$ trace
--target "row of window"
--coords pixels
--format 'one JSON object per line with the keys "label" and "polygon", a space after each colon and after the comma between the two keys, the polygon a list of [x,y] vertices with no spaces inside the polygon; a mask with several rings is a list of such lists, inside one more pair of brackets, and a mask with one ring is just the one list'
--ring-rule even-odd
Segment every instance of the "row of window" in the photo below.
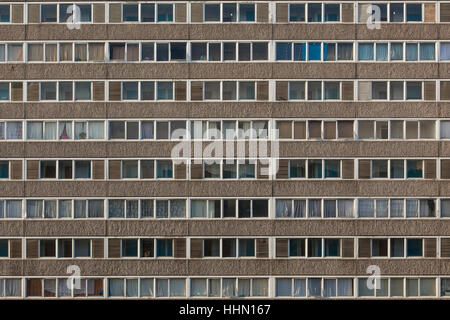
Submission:
{"label": "row of window", "polygon": [[[395,62],[408,61],[450,61],[450,42],[419,42],[415,41],[403,42],[369,42],[365,41],[355,42],[358,54],[354,54],[354,43],[349,41],[343,42],[320,42],[316,41],[302,42],[268,42],[261,41],[255,42],[242,41],[238,42],[225,41],[203,42],[194,41],[190,42],[147,42],[143,42],[73,43],[69,42],[53,43],[12,43],[0,44],[0,62],[95,62],[107,62],[114,61],[141,62],[194,61],[192,62],[210,61],[215,62],[256,61],[354,61],[356,55],[358,61],[390,61]],[[438,58],[436,52],[440,53]]]}
{"label": "row of window", "polygon": [[298,298],[313,298],[322,297],[326,298],[387,297],[406,297],[410,298],[425,297],[450,297],[450,278],[420,277],[384,277],[374,280],[363,277],[354,278],[350,277],[341,277],[337,278],[314,276],[316,277],[274,278],[246,278],[242,277],[236,278],[231,277],[201,278],[197,277],[185,278],[151,278],[147,277],[107,278],[81,278],[78,287],[70,278],[27,278],[23,280],[19,278],[8,278],[0,279],[0,297],[14,297],[63,298],[67,297],[84,298],[88,297],[129,298],[166,298],[170,297],[213,298],[234,298],[257,297],[285,298],[289,297]]}
{"label": "row of window", "polygon": [[[437,179],[450,179],[450,160],[444,159],[437,161],[433,159],[332,159],[279,159],[275,179]],[[211,159],[207,160],[197,159],[192,161],[190,165],[183,159],[173,161],[168,159],[118,160],[108,160],[107,178],[111,180],[124,179],[255,179],[268,179],[271,175],[270,167],[276,165],[275,161],[267,158],[255,159]],[[62,180],[83,179],[105,179],[105,160],[27,160],[26,173],[26,179],[58,179]],[[22,160],[0,160],[0,179],[22,180]]]}
{"label": "row of window", "polygon": [[285,198],[267,199],[223,198],[197,199],[193,197],[189,199],[181,198],[166,199],[162,198],[128,199],[27,199],[23,200],[11,199],[0,199],[0,218],[5,219],[84,219],[88,218],[113,219],[183,219],[187,218],[200,219],[272,218],[281,219],[293,218],[324,219],[340,218],[344,219],[365,218],[375,218],[379,219],[392,218],[396,219],[403,218],[411,219],[422,218],[426,219],[438,217],[445,218],[450,217],[450,199],[416,198],[342,198],[338,199],[328,198],[323,199],[317,198]]}
{"label": "row of window", "polygon": [[84,120],[65,121],[48,120],[44,121],[28,120],[18,120],[0,121],[0,140],[59,140],[63,141],[84,140],[107,140],[177,140],[181,139],[198,140],[226,140],[267,139],[271,136],[275,139],[316,140],[332,140],[336,139],[357,140],[407,140],[450,139],[450,120],[445,120],[322,120],[275,120],[276,132],[271,132],[269,126],[270,120],[125,120]]}
{"label": "row of window", "polygon": [[26,101],[59,101],[63,102],[82,101],[207,101],[343,101],[349,100],[370,101],[440,101],[450,100],[450,81],[405,81],[397,80],[385,81],[381,80],[335,81],[307,81],[303,80],[289,81],[268,80],[264,81],[252,81],[248,80],[232,81],[202,81],[193,80],[189,81],[108,81],[105,94],[105,81],[53,81],[27,82],[25,96],[23,82],[0,82],[0,101],[24,101],[24,96],[27,97]]}
{"label": "row of window", "polygon": [[[193,23],[243,23],[276,21],[278,23],[297,23],[301,22],[316,23],[325,23],[354,22],[354,12],[357,8],[357,22],[365,23],[373,10],[370,6],[378,6],[380,13],[380,22],[400,23],[405,22],[450,22],[450,17],[448,13],[449,3],[418,3],[414,2],[376,3],[371,4],[346,2],[342,4],[313,2],[303,3],[286,3],[282,2],[274,3],[262,2],[257,4],[247,2],[205,3],[162,3],[112,3],[108,5],[103,3],[91,4],[82,3],[46,4],[28,4],[27,9],[28,23],[66,23],[73,15],[77,15],[78,19],[81,23],[105,23],[105,16],[109,18],[109,23],[165,23],[176,22],[185,23],[189,21]],[[14,6],[6,4],[0,7],[0,22],[7,23],[24,23],[24,4]],[[71,8],[75,4],[78,9]],[[190,19],[186,18],[190,11]]]}
{"label": "row of window", "polygon": [[[450,258],[450,238],[418,238],[403,238],[399,237],[383,238],[341,238],[333,237],[321,238],[317,237],[275,238],[233,238],[227,237],[225,238],[162,238],[130,238],[120,239],[116,238],[76,239],[29,239],[24,240],[26,244],[26,258],[105,258],[105,251],[107,258],[187,258],[186,251],[190,251],[188,258],[272,258],[373,258]],[[0,258],[22,258],[22,241],[18,239],[0,239]]]}

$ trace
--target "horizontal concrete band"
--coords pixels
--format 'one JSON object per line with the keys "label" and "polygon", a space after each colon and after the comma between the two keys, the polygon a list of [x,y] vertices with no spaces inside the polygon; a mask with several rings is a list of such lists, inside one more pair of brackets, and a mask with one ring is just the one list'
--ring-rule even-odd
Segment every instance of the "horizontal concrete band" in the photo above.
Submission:
{"label": "horizontal concrete band", "polygon": [[[180,141],[158,141],[129,141],[123,142],[111,141],[97,142],[91,141],[57,142],[40,142],[36,141],[30,142],[1,142],[0,147],[1,158],[77,158],[81,157],[86,158],[134,158],[141,157],[158,158],[170,158],[173,148],[178,145]],[[450,157],[450,141],[389,141],[385,140],[373,141],[337,141],[329,140],[325,141],[279,141],[279,157],[291,158],[296,157],[321,157],[325,158],[336,157],[386,157],[390,158],[395,157],[446,157]],[[214,146],[218,152],[221,144],[225,156],[228,147],[226,142],[221,143],[208,141],[202,143],[202,150]],[[267,153],[270,157],[272,142],[267,142]],[[249,156],[249,144],[245,142],[245,156]],[[233,143],[234,155],[237,155],[238,143]],[[191,146],[192,157],[194,154],[194,142]],[[266,147],[256,143],[252,145],[261,148]]]}
{"label": "horizontal concrete band", "polygon": [[286,63],[270,62],[260,63],[256,62],[248,63],[193,63],[174,62],[170,63],[58,63],[0,64],[0,80],[17,80],[70,79],[170,79],[301,79],[329,79],[448,79],[450,75],[450,63],[425,62],[415,63],[366,63],[350,62],[330,63],[298,62]]}
{"label": "horizontal concrete band", "polygon": [[299,23],[271,24],[267,23],[233,24],[148,24],[83,24],[80,30],[71,30],[64,24],[49,24],[10,25],[3,25],[0,34],[0,38],[6,41],[35,40],[131,40],[151,39],[156,40],[272,40],[298,40],[300,34],[302,40],[378,40],[382,39],[401,40],[443,40],[450,39],[450,24],[442,24],[409,23],[399,24],[382,24],[380,29],[370,29],[364,24],[313,24]]}
{"label": "horizontal concrete band", "polygon": [[0,103],[0,119],[30,119],[95,118],[104,119],[127,118],[234,118],[323,118],[439,118],[450,118],[450,102],[362,102],[357,101],[337,102],[329,102],[88,102],[74,103],[70,102],[14,103]]}
{"label": "horizontal concrete band", "polygon": [[450,275],[450,265],[447,260],[429,259],[364,259],[360,260],[350,259],[313,259],[309,260],[299,259],[227,259],[217,260],[194,259],[188,260],[184,259],[150,260],[114,260],[110,259],[76,260],[46,260],[29,259],[25,260],[0,260],[0,276],[7,276],[11,277],[18,276],[70,276],[66,272],[68,265],[78,265],[81,270],[81,276],[200,276],[299,276],[321,276],[325,274],[329,276],[369,276],[366,270],[369,265],[376,265],[380,267],[381,275],[409,276],[416,275],[425,276]]}
{"label": "horizontal concrete band", "polygon": [[0,181],[0,188],[3,197],[306,197],[338,196],[343,197],[415,197],[450,197],[450,180],[426,180],[380,181],[346,180],[339,181],[333,180],[311,181],[299,180],[295,181],[279,180],[232,181],[220,180],[220,184],[216,181],[188,181],[184,180],[164,181],[122,181]]}
{"label": "horizontal concrete band", "polygon": [[335,236],[341,237],[364,236],[450,236],[450,219],[425,219],[413,220],[405,219],[374,220],[354,219],[322,219],[318,220],[300,219],[266,219],[200,220],[191,219],[183,220],[160,220],[156,219],[146,220],[66,220],[40,220],[0,221],[0,236],[5,237],[123,237],[150,237],[154,236],[173,237],[187,237],[258,236],[290,237]]}

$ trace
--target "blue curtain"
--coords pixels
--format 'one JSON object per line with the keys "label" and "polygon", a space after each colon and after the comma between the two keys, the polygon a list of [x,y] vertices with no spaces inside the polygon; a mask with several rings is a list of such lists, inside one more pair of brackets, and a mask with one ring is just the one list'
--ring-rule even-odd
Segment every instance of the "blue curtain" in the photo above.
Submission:
{"label": "blue curtain", "polygon": [[406,61],[417,61],[418,59],[418,44],[406,44]]}
{"label": "blue curtain", "polygon": [[420,60],[435,60],[435,47],[434,43],[421,43],[420,46]]}
{"label": "blue curtain", "polygon": [[369,61],[374,59],[373,44],[371,43],[363,43],[358,45],[358,59],[362,61]]}
{"label": "blue curtain", "polygon": [[307,60],[314,61],[321,60],[321,44],[319,43],[309,43],[308,45],[309,55],[309,59]]}
{"label": "blue curtain", "polygon": [[387,61],[388,59],[388,44],[386,43],[378,43],[376,46],[376,60],[379,61]]}

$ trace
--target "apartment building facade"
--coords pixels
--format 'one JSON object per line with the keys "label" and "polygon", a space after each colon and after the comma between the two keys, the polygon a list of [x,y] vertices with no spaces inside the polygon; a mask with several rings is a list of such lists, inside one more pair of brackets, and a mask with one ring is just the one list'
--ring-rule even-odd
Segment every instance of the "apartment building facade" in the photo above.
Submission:
{"label": "apartment building facade", "polygon": [[88,1],[0,1],[0,298],[5,299],[157,299],[161,298],[356,299],[447,299],[450,295],[450,7],[449,1]]}

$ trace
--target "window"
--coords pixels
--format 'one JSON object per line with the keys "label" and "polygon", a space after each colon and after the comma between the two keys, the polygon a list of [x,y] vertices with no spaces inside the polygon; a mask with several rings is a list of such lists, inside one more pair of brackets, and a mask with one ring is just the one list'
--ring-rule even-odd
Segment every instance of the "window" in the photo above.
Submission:
{"label": "window", "polygon": [[[60,4],[59,7],[59,22],[62,23],[66,23],[71,15],[74,14],[74,6],[75,5],[69,4]],[[77,6],[80,11],[80,15],[79,18],[80,22],[91,22],[92,18],[91,19],[92,13],[92,9],[90,4],[76,4],[75,6]]]}
{"label": "window", "polygon": [[236,22],[237,20],[237,11],[236,4],[234,3],[223,3],[222,6],[222,21],[225,22]]}
{"label": "window", "polygon": [[325,4],[324,15],[326,23],[327,22],[341,21],[340,20],[340,5],[338,4]]}
{"label": "window", "polygon": [[305,4],[291,4],[293,3],[289,4],[289,21],[292,22],[296,22],[305,21]]}
{"label": "window", "polygon": [[41,82],[40,85],[40,100],[56,100],[56,82]]}
{"label": "window", "polygon": [[122,9],[122,21],[127,22],[137,22],[138,20],[138,5],[136,4],[123,4]]}
{"label": "window", "polygon": [[157,178],[171,178],[173,177],[172,168],[172,161],[170,160],[159,160],[155,163],[157,163]]}
{"label": "window", "polygon": [[450,42],[441,42],[440,45],[440,60],[445,61],[449,61],[450,59]]}
{"label": "window", "polygon": [[404,20],[404,4],[402,3],[391,3],[390,6],[390,22],[403,22]]}
{"label": "window", "polygon": [[7,46],[7,50],[8,62],[23,61],[23,45],[21,44],[8,44]]}
{"label": "window", "polygon": [[308,178],[317,178],[321,179],[322,177],[322,160],[308,160]]}
{"label": "window", "polygon": [[75,82],[75,100],[91,100],[91,83],[89,82]]}
{"label": "window", "polygon": [[138,178],[138,160],[128,160],[126,161],[122,161],[122,178],[125,179],[133,179]]}
{"label": "window", "polygon": [[308,22],[322,22],[322,4],[318,3],[308,3]]}
{"label": "window", "polygon": [[238,240],[239,250],[239,257],[254,257],[255,255],[255,240],[253,239],[240,239]]}
{"label": "window", "polygon": [[122,85],[122,100],[138,100],[138,82],[123,82]]}
{"label": "window", "polygon": [[157,6],[157,22],[172,22],[173,20],[173,5],[171,4],[164,4],[158,3]]}
{"label": "window", "polygon": [[408,160],[406,161],[407,165],[407,178],[422,178],[423,176],[423,172],[422,167],[423,161],[421,160]]}
{"label": "window", "polygon": [[3,100],[9,100],[9,83],[0,83],[0,101]]}
{"label": "window", "polygon": [[308,257],[322,257],[322,239],[309,238],[307,242],[308,242]]}
{"label": "window", "polygon": [[75,162],[75,179],[79,179],[83,178],[86,179],[91,178],[91,162],[89,161],[78,160],[73,162]]}
{"label": "window", "polygon": [[91,255],[91,241],[88,239],[75,239],[74,242],[74,257],[90,257]]}
{"label": "window", "polygon": [[121,242],[121,257],[137,257],[138,255],[138,240],[136,239],[123,239]]}
{"label": "window", "polygon": [[56,4],[46,5],[42,4],[41,7],[41,22],[57,22],[57,6]]}
{"label": "window", "polygon": [[308,60],[311,61],[320,61],[321,59],[321,43],[317,43],[312,42],[308,43]]}
{"label": "window", "polygon": [[391,53],[390,57],[391,61],[399,61],[403,60],[403,43],[391,43]]}
{"label": "window", "polygon": [[173,247],[172,243],[172,239],[157,239],[156,242],[156,253],[157,257],[170,257],[173,255],[172,252],[172,247]]}
{"label": "window", "polygon": [[157,82],[157,100],[173,100],[173,83],[171,82]]}
{"label": "window", "polygon": [[10,5],[0,5],[0,22],[4,23],[6,22],[10,22]]}
{"label": "window", "polygon": [[276,60],[281,61],[285,60],[288,61],[292,60],[292,50],[291,43],[276,43]]}
{"label": "window", "polygon": [[373,45],[372,43],[360,43],[358,46],[358,60],[363,61],[370,61],[374,60],[374,56]]}
{"label": "window", "polygon": [[219,22],[220,20],[220,4],[204,4],[204,21],[207,22]]}
{"label": "window", "polygon": [[372,82],[372,99],[375,100],[386,100],[387,98],[387,82]]}
{"label": "window", "polygon": [[147,3],[142,3],[141,6],[141,22],[154,22],[155,20],[155,4]]}
{"label": "window", "polygon": [[340,160],[325,160],[325,178],[339,178],[340,176]]}
{"label": "window", "polygon": [[407,250],[407,257],[420,257],[423,255],[422,252],[422,239],[408,239],[406,240]]}
{"label": "window", "polygon": [[306,176],[306,167],[305,160],[290,160],[289,163],[289,177],[292,178],[305,178]]}
{"label": "window", "polygon": [[422,83],[420,82],[406,82],[406,99],[409,100],[418,100],[422,99]]}
{"label": "window", "polygon": [[56,178],[56,161],[40,161],[40,178]]}
{"label": "window", "polygon": [[422,4],[413,4],[407,3],[406,6],[406,21],[422,21]]}
{"label": "window", "polygon": [[239,21],[242,22],[251,22],[255,21],[255,5],[253,4],[248,4],[240,3],[239,6]]}
{"label": "window", "polygon": [[388,178],[388,161],[386,160],[372,160],[372,178]]}
{"label": "window", "polygon": [[308,81],[308,100],[322,100],[322,83],[319,81]]}
{"label": "window", "polygon": [[292,257],[302,257],[306,256],[306,250],[305,243],[305,239],[289,239],[289,256]]}
{"label": "window", "polygon": [[56,257],[56,249],[55,240],[49,240],[45,239],[43,240],[39,240],[39,257]]}
{"label": "window", "polygon": [[324,249],[325,257],[339,257],[340,255],[340,240],[338,239],[324,239]]}
{"label": "window", "polygon": [[154,100],[155,98],[154,86],[154,82],[152,81],[143,81],[139,84],[141,84],[141,100]]}

